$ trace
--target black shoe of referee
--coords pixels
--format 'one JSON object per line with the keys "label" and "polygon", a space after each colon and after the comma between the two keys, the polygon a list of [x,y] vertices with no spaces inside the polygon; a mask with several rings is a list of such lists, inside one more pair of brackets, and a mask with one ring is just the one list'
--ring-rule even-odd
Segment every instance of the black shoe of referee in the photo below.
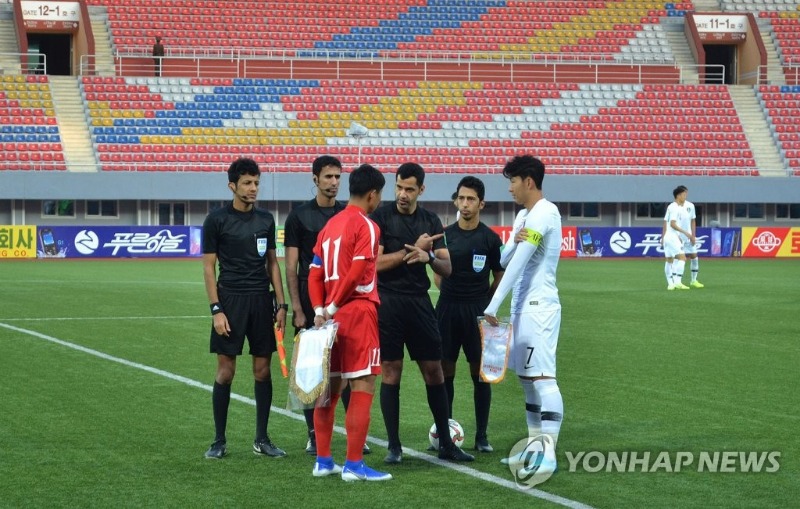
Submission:
{"label": "black shoe of referee", "polygon": [[260,439],[254,442],[253,446],[253,450],[255,454],[259,455],[263,455],[273,457],[282,457],[286,456],[286,452],[276,446],[275,445],[268,436],[266,438]]}
{"label": "black shoe of referee", "polygon": [[218,439],[214,441],[206,452],[204,456],[207,459],[221,459],[227,454],[226,443],[225,439]]}
{"label": "black shoe of referee", "polygon": [[438,456],[439,459],[460,462],[470,462],[474,461],[475,457],[463,451],[463,450],[451,443],[445,445],[441,445],[439,449]]}

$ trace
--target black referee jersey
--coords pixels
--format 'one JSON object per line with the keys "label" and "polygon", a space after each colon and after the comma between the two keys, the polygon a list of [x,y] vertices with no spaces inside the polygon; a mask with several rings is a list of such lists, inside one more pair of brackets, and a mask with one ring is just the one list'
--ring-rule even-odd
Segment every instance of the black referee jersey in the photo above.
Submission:
{"label": "black referee jersey", "polygon": [[270,278],[266,267],[267,259],[267,251],[276,249],[274,217],[269,211],[255,208],[247,212],[236,211],[231,202],[224,206],[210,213],[204,221],[202,249],[204,254],[216,253],[218,259],[219,271],[217,282],[219,287],[233,293],[245,294],[269,292]]}
{"label": "black referee jersey", "polygon": [[313,249],[316,243],[318,235],[330,218],[345,208],[345,204],[336,201],[333,207],[320,207],[315,198],[292,209],[287,218],[284,228],[284,246],[299,248],[299,263],[298,278],[307,281],[309,273],[309,267],[313,258]]}
{"label": "black referee jersey", "polygon": [[499,236],[482,222],[473,230],[464,230],[460,228],[457,222],[444,229],[451,261],[452,271],[448,278],[442,278],[440,299],[449,300],[471,300],[488,299],[490,286],[490,274],[494,271],[503,271],[500,261],[500,250],[502,242]]}
{"label": "black referee jersey", "polygon": [[[380,244],[384,246],[384,254],[405,250],[405,244],[413,245],[422,234],[426,233],[432,236],[444,232],[442,224],[437,215],[417,205],[414,213],[407,215],[401,214],[397,209],[396,202],[379,207],[370,217],[380,226],[381,235]],[[430,282],[427,271],[427,264],[420,263],[410,264],[404,263],[393,269],[378,273],[378,290],[410,295],[426,295],[430,286]],[[433,242],[433,251],[447,247],[445,239],[441,238]]]}

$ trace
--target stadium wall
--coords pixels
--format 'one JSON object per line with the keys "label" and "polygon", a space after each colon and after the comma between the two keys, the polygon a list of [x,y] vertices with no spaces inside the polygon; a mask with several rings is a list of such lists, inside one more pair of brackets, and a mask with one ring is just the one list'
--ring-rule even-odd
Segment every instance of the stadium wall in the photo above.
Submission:
{"label": "stadium wall", "polygon": [[[73,224],[148,225],[157,223],[155,205],[159,202],[182,202],[187,204],[185,224],[200,225],[208,210],[208,201],[226,201],[230,199],[225,172],[205,173],[172,172],[154,173],[117,172],[80,173],[60,172],[0,172],[0,224],[49,224],[54,219],[42,217],[42,200],[76,200],[75,217],[58,219],[60,224]],[[718,220],[724,226],[733,226],[731,204],[758,203],[767,205],[765,220],[748,220],[746,224],[775,225],[773,204],[797,203],[800,195],[800,177],[733,177],[550,175],[545,178],[545,194],[551,200],[561,205],[566,224],[581,224],[587,221],[583,218],[570,221],[566,207],[568,203],[592,202],[601,204],[601,218],[590,220],[598,225],[645,226],[654,224],[653,220],[636,219],[634,203],[667,203],[672,200],[671,191],[678,185],[686,185],[690,190],[690,199],[704,208],[705,221]],[[276,216],[278,224],[282,224],[293,203],[310,199],[315,194],[309,175],[304,173],[264,173],[262,177],[260,199]],[[476,175],[486,183],[486,207],[483,216],[487,224],[510,225],[517,209],[509,198],[507,180],[497,174]],[[445,223],[451,222],[455,211],[449,200],[463,174],[428,174],[425,182],[426,188],[421,200],[425,206],[438,213]],[[85,218],[84,200],[118,200],[118,218]],[[386,174],[388,182],[384,194],[385,201],[393,199],[392,174]],[[340,197],[347,198],[347,177],[345,173]]]}

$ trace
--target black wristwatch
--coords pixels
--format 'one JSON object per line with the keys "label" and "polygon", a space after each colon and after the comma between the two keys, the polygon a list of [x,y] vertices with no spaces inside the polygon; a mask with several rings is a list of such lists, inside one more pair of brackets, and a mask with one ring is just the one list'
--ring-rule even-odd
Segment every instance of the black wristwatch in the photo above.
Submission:
{"label": "black wristwatch", "polygon": [[433,251],[429,251],[429,261],[428,263],[432,265],[433,263],[436,259],[436,257]]}
{"label": "black wristwatch", "polygon": [[277,309],[280,310],[282,309],[288,311],[288,304],[284,303],[285,304],[279,304],[277,305]]}

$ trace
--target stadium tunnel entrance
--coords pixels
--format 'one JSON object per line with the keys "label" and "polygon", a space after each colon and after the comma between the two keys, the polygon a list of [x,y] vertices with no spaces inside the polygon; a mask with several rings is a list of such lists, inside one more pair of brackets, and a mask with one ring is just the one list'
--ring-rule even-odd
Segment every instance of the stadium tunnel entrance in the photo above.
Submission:
{"label": "stadium tunnel entrance", "polygon": [[722,84],[731,85],[737,83],[736,58],[736,45],[707,44],[703,46],[706,54],[706,62],[705,84]]}
{"label": "stadium tunnel entrance", "polygon": [[72,48],[72,38],[71,34],[59,34],[27,33],[29,63],[36,74],[44,74],[45,71],[44,62],[47,62],[46,74],[55,75],[72,75],[72,60],[71,56]]}

